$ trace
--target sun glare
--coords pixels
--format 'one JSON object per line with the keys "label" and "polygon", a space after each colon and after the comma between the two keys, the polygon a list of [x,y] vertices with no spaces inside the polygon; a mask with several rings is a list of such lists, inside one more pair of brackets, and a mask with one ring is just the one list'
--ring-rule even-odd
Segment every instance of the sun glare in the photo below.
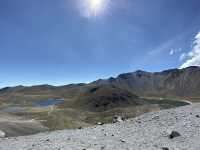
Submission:
{"label": "sun glare", "polygon": [[110,0],[81,0],[81,3],[80,1],[81,9],[80,7],[82,15],[89,18],[92,17],[96,17],[101,15],[107,11],[109,3]]}
{"label": "sun glare", "polygon": [[102,2],[104,1],[100,0],[89,0],[89,6],[91,10],[96,12],[96,11],[100,10],[102,6]]}
{"label": "sun glare", "polygon": [[88,9],[91,9],[89,10],[92,15],[95,16],[97,16],[100,12],[101,14],[103,10],[104,0],[88,0]]}

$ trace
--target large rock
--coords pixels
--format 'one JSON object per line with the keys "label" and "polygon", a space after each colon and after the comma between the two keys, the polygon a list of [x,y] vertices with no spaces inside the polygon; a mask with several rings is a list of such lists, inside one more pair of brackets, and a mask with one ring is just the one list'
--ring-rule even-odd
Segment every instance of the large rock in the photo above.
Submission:
{"label": "large rock", "polygon": [[0,138],[4,138],[6,135],[6,133],[0,130]]}
{"label": "large rock", "polygon": [[125,118],[120,116],[114,116],[113,119],[113,123],[122,122],[126,119]]}
{"label": "large rock", "polygon": [[181,136],[181,134],[180,133],[176,131],[172,131],[170,135],[169,136],[170,140],[171,139]]}

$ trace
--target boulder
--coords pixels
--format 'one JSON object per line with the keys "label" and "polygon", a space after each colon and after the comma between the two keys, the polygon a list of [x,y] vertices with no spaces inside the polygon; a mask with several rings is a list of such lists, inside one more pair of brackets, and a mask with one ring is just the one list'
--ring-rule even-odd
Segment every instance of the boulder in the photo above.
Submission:
{"label": "boulder", "polygon": [[120,116],[116,116],[114,117],[113,118],[113,123],[122,122],[126,119]]}
{"label": "boulder", "polygon": [[166,147],[162,147],[162,150],[168,150],[170,149]]}
{"label": "boulder", "polygon": [[102,122],[98,122],[97,125],[104,125],[104,123]]}
{"label": "boulder", "polygon": [[6,135],[6,133],[0,130],[0,138],[4,138]]}
{"label": "boulder", "polygon": [[171,139],[181,136],[181,134],[180,133],[176,131],[172,131],[170,135],[169,136],[170,140]]}

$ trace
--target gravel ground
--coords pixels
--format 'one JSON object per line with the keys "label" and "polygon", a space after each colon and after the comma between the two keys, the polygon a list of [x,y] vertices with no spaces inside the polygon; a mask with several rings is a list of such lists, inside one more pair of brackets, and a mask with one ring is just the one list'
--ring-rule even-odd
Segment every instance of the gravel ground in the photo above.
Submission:
{"label": "gravel ground", "polygon": [[[0,139],[0,150],[200,150],[200,104],[193,104],[193,105],[182,107],[175,109],[165,110],[160,112],[152,113],[145,114],[139,117],[120,123],[111,124],[99,126],[77,130],[69,130],[59,131],[48,133],[43,133],[35,135],[22,137],[12,138],[4,138]],[[170,139],[169,136],[173,131],[179,132],[180,136],[176,137]]]}

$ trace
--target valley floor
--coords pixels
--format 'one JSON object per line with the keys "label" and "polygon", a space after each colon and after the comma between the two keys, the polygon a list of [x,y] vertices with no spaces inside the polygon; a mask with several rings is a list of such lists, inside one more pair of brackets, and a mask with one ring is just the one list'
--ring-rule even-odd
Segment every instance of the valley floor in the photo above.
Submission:
{"label": "valley floor", "polygon": [[[57,131],[49,133],[43,133],[30,136],[19,137],[11,138],[4,138],[0,139],[0,150],[14,150],[12,149],[20,150],[200,150],[200,104],[193,104],[193,105],[181,107],[174,109],[165,110],[158,112],[148,113],[136,118],[128,120],[124,122],[99,126],[77,130],[69,130]],[[174,130],[180,134],[177,137],[171,138],[169,136]]]}

